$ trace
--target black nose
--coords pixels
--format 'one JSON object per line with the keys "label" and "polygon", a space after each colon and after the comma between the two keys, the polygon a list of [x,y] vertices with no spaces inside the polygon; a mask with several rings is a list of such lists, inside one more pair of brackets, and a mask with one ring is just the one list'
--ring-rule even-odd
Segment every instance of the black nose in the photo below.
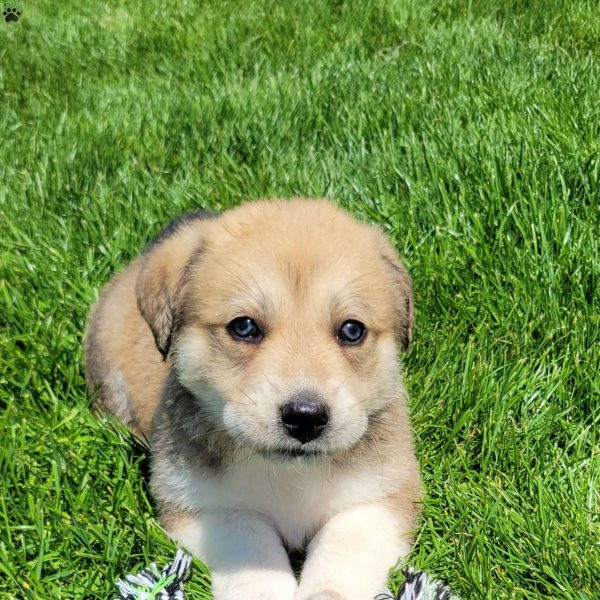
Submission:
{"label": "black nose", "polygon": [[324,402],[318,395],[312,394],[301,394],[293,397],[281,408],[281,415],[284,426],[289,434],[303,444],[319,437],[327,425],[329,418],[328,409]]}

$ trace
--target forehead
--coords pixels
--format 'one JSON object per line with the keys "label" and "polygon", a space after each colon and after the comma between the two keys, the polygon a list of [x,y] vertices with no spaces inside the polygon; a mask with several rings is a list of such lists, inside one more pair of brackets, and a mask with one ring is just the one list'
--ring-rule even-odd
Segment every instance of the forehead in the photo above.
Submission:
{"label": "forehead", "polygon": [[243,314],[252,311],[268,318],[286,311],[307,309],[314,313],[330,313],[335,316],[359,317],[363,313],[389,312],[390,275],[381,257],[380,236],[371,227],[358,223],[341,211],[324,206],[297,206],[292,205],[258,207],[253,211],[232,215],[217,222],[195,274],[196,293],[205,310],[216,318],[225,312]]}

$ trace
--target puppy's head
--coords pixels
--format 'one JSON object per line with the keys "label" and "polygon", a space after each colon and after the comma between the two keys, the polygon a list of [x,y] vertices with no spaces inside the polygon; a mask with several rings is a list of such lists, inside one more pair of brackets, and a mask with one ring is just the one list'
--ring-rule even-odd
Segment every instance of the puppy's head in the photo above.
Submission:
{"label": "puppy's head", "polygon": [[401,396],[402,384],[396,346],[407,346],[411,340],[413,317],[411,285],[407,272],[388,242],[376,228],[357,222],[346,213],[326,201],[292,200],[248,203],[217,218],[183,226],[181,231],[155,248],[147,257],[137,285],[138,303],[155,336],[159,350],[170,357],[180,383],[189,390],[216,430],[225,431],[240,445],[275,459],[334,455],[353,447],[369,429],[370,417]]}

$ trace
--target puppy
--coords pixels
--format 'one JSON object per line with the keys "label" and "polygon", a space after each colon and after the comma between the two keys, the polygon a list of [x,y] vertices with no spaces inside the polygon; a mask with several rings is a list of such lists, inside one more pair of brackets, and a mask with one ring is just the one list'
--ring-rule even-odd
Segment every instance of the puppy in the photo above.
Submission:
{"label": "puppy", "polygon": [[[85,341],[87,380],[101,404],[121,418],[137,436],[149,438],[152,458],[151,488],[164,528],[180,543],[204,561],[212,571],[213,596],[219,600],[369,600],[385,588],[388,569],[410,550],[419,510],[420,479],[412,441],[397,346],[408,347],[413,329],[413,302],[409,274],[381,231],[356,221],[326,200],[295,200],[251,202],[217,216],[194,212],[171,223],[140,256],[108,284],[91,314]],[[298,548],[307,551],[299,584],[291,567],[287,552]]]}

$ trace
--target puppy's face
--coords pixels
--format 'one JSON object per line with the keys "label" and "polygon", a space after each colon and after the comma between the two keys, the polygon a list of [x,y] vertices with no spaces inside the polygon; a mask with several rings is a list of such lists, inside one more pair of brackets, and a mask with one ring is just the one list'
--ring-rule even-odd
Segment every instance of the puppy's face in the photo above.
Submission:
{"label": "puppy's face", "polygon": [[378,230],[358,223],[328,202],[292,201],[286,203],[260,202],[238,208],[205,225],[201,246],[184,270],[174,302],[177,306],[179,326],[172,345],[172,361],[181,383],[191,391],[216,428],[227,431],[239,444],[273,459],[334,455],[355,445],[368,429],[370,416],[397,398],[402,389],[396,342],[409,343],[412,314],[410,284],[406,272]]}

